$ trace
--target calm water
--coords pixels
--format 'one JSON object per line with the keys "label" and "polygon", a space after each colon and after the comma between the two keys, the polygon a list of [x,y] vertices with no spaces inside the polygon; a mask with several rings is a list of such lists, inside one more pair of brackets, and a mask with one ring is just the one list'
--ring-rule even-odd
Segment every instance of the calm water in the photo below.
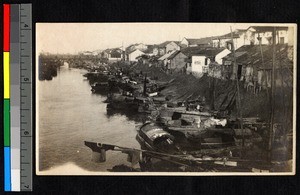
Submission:
{"label": "calm water", "polygon": [[119,152],[107,152],[107,161],[104,163],[91,162],[91,150],[84,145],[84,141],[92,141],[118,145],[122,146],[140,148],[139,143],[135,140],[136,132],[136,126],[141,124],[135,120],[135,115],[128,116],[124,114],[116,113],[108,115],[106,109],[105,96],[94,94],[91,93],[89,82],[82,76],[86,70],[74,69],[69,69],[65,66],[60,69],[57,76],[50,81],[38,81],[39,89],[38,95],[39,99],[38,115],[39,125],[36,130],[39,131],[39,171],[49,170],[71,163],[82,169],[90,171],[106,171],[114,166],[127,162],[127,156]]}

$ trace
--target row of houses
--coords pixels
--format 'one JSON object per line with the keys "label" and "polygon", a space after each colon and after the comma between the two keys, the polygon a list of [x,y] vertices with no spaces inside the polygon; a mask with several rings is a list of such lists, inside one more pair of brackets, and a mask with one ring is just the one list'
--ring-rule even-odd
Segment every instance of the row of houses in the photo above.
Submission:
{"label": "row of houses", "polygon": [[[256,72],[252,75],[257,75],[257,70],[261,70],[261,68],[267,66],[266,59],[263,61],[264,55],[269,56],[272,44],[272,32],[275,27],[265,26],[251,26],[246,29],[238,29],[232,32],[223,35],[194,39],[185,37],[180,41],[166,41],[160,44],[148,45],[141,43],[132,44],[124,49],[122,47],[103,50],[98,55],[102,58],[106,58],[110,60],[123,60],[131,62],[141,61],[148,64],[150,61],[161,64],[162,68],[169,72],[184,72],[188,74],[201,75],[207,73],[212,76],[222,78],[229,78],[232,73],[233,48],[235,51],[238,67],[237,71],[239,79],[250,78],[243,76],[244,72]],[[290,65],[292,60],[290,56],[293,50],[290,46],[293,45],[293,29],[280,26],[276,28],[276,44],[280,46],[280,53],[287,54],[280,56]],[[249,68],[250,65],[253,69]]]}
{"label": "row of houses", "polygon": [[[206,73],[210,76],[222,79],[233,79],[232,75],[236,75],[240,81],[244,81],[245,86],[253,86],[253,88],[266,88],[271,86],[271,74],[273,59],[272,60],[273,51],[272,32],[275,27],[250,27],[246,30],[238,30],[232,33],[212,38],[212,45],[207,42],[207,44],[202,43],[196,46],[195,45],[182,48],[179,50],[175,50],[169,51],[158,59],[168,72],[176,72],[180,71],[189,74],[193,74],[196,76],[200,76]],[[292,83],[293,59],[293,29],[289,29],[288,27],[276,27],[275,42],[276,40],[276,50],[275,73],[276,77],[275,82],[277,86],[287,86]],[[234,59],[236,59],[237,70],[234,73]],[[233,48],[235,48],[235,52],[233,52]],[[248,31],[251,31],[250,36]]]}
{"label": "row of houses", "polygon": [[[214,36],[196,39],[194,38],[188,38],[184,37],[181,41],[166,41],[160,44],[156,45],[145,45],[141,43],[132,45],[126,48],[126,52],[128,56],[128,61],[135,61],[135,59],[130,56],[135,56],[139,54],[145,54],[157,56],[162,56],[170,52],[175,50],[179,51],[187,47],[205,47],[226,48],[230,50],[234,47],[236,49],[244,45],[260,45],[260,41],[262,45],[272,45],[272,31],[273,27],[257,26],[251,26],[246,29],[236,29],[233,33],[229,33],[219,36]],[[290,39],[288,34],[289,30],[288,27],[277,27],[276,44],[286,44],[293,40]]]}

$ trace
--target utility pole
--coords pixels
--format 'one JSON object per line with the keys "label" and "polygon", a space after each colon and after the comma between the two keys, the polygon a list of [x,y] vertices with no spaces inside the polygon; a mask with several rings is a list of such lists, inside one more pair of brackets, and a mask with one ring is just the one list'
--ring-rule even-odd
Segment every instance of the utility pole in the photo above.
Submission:
{"label": "utility pole", "polygon": [[271,85],[271,94],[270,98],[271,106],[271,113],[269,134],[268,153],[268,159],[271,163],[272,157],[272,150],[273,140],[274,132],[273,134],[274,128],[274,113],[275,95],[275,69],[276,51],[276,27],[273,28],[272,36],[273,48],[272,62],[272,66]]}

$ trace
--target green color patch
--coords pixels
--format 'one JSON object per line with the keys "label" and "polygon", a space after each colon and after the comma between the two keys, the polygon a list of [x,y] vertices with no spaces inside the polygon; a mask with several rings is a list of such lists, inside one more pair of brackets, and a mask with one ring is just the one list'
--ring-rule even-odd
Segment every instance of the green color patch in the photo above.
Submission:
{"label": "green color patch", "polygon": [[10,99],[4,99],[4,146],[10,146]]}

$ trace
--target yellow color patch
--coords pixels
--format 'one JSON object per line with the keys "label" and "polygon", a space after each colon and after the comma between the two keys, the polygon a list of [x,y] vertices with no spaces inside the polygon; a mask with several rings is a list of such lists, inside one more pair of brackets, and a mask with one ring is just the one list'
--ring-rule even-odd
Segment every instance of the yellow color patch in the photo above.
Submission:
{"label": "yellow color patch", "polygon": [[3,52],[3,72],[4,76],[3,74],[4,82],[4,98],[9,99],[10,97],[10,67],[9,52]]}

